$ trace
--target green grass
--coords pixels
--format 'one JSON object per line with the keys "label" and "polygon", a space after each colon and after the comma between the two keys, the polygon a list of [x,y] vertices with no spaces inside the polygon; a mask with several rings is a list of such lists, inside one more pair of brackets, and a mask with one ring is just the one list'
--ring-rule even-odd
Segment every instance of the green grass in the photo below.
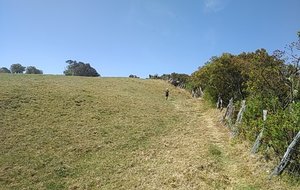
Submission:
{"label": "green grass", "polygon": [[[297,182],[293,185],[283,180],[267,181],[267,175],[259,161],[253,160],[249,157],[247,148],[231,143],[226,128],[218,124],[217,113],[201,100],[191,99],[188,93],[159,80],[150,80],[123,78],[94,78],[36,75],[22,75],[0,74],[0,189],[133,189],[277,189],[297,189]],[[166,101],[164,95],[165,88],[170,88],[170,99]]]}

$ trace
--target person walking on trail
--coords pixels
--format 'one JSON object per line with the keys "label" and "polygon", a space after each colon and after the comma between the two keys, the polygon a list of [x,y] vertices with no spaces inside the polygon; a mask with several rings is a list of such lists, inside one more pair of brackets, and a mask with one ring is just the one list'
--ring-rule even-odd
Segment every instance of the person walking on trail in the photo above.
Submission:
{"label": "person walking on trail", "polygon": [[168,100],[169,94],[169,89],[167,88],[165,92],[166,100]]}

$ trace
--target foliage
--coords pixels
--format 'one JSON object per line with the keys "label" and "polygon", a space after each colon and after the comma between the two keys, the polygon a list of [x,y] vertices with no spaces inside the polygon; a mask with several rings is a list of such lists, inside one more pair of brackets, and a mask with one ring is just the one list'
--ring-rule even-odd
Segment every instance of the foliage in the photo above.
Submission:
{"label": "foliage", "polygon": [[289,70],[293,70],[295,67],[291,66],[287,67],[282,60],[275,56],[268,54],[265,49],[260,49],[256,51],[248,53],[242,53],[238,55],[233,55],[226,53],[223,54],[219,57],[212,57],[210,61],[205,65],[192,74],[191,80],[193,85],[196,87],[201,86],[206,94],[205,96],[212,101],[216,102],[219,96],[222,98],[225,103],[228,103],[229,99],[233,97],[235,101],[246,99],[251,93],[251,96],[259,96],[263,98],[270,97],[277,97],[283,108],[290,102],[289,96],[290,92],[287,78]]}
{"label": "foliage", "polygon": [[186,74],[182,73],[176,73],[174,72],[170,74],[164,74],[160,76],[158,74],[150,75],[149,76],[150,79],[158,79],[167,80],[171,79],[176,81],[180,81],[182,83],[187,83],[189,80],[190,76]]}
{"label": "foliage", "polygon": [[100,76],[96,70],[92,67],[91,67],[89,63],[78,62],[75,60],[68,60],[65,62],[69,64],[64,72],[64,74],[67,76],[81,76],[96,77]]}
{"label": "foliage", "polygon": [[12,64],[10,68],[12,74],[13,73],[23,73],[24,72],[26,67],[22,66],[22,65],[18,63],[16,64]]}
{"label": "foliage", "polygon": [[43,71],[36,68],[37,67],[32,66],[28,66],[27,68],[26,66],[26,70],[25,73],[28,74],[43,74]]}
{"label": "foliage", "polygon": [[160,79],[165,80],[169,80],[171,77],[171,75],[169,74],[164,74],[160,76]]}
{"label": "foliage", "polygon": [[[275,158],[280,159],[283,155],[285,153],[286,149],[300,129],[300,102],[291,104],[287,109],[282,109],[279,101],[275,99],[268,101],[262,101],[258,98],[249,100],[247,104],[247,108],[243,118],[244,118],[243,123],[239,128],[239,134],[243,137],[250,140],[250,141],[254,142],[256,137],[263,128],[264,128],[262,141],[262,145],[261,149],[267,158],[271,157],[270,148],[273,152],[275,154]],[[268,114],[266,122],[262,120],[262,109],[265,109],[269,107],[268,111],[271,110]],[[277,111],[271,111],[275,109]]]}
{"label": "foliage", "polygon": [[286,68],[283,61],[275,57],[277,56],[271,56],[263,49],[257,51],[254,53],[250,53],[249,55],[253,61],[249,65],[249,79],[247,82],[247,89],[248,93],[252,96],[258,96],[264,99],[276,97],[280,103],[282,108],[286,106],[289,90],[286,84],[286,77],[284,74]]}
{"label": "foliage", "polygon": [[153,75],[149,74],[149,79],[162,79],[157,75],[159,74],[155,74]]}
{"label": "foliage", "polygon": [[211,101],[216,102],[219,96],[221,96],[224,102],[228,103],[230,98],[234,97],[234,99],[239,100],[244,99],[246,95],[246,91],[245,84],[247,77],[247,72],[242,72],[245,67],[243,62],[236,56],[226,53],[225,53],[219,57],[212,57],[210,61],[204,66],[200,68],[192,74],[191,80],[194,87],[201,87],[204,91],[206,95]]}
{"label": "foliage", "polygon": [[180,73],[176,73],[174,72],[170,74],[164,74],[160,76],[157,74],[153,75],[149,75],[149,78],[152,79],[159,79],[166,80],[170,81],[172,85],[176,86],[181,85],[179,84],[185,85],[189,87],[190,81],[190,76],[186,74]]}
{"label": "foliage", "polygon": [[[243,125],[239,127],[239,132],[241,136],[253,142],[260,131],[264,128],[261,150],[265,153],[266,158],[270,158],[270,149],[275,154],[275,158],[280,159],[286,151],[286,149],[300,129],[299,114],[300,116],[300,97],[298,93],[300,89],[299,85],[300,81],[299,72],[299,59],[296,52],[299,42],[296,43],[292,43],[286,51],[275,51],[273,56],[269,57],[265,51],[260,50],[248,55],[248,56],[252,57],[253,62],[249,65],[249,79],[247,82],[247,90],[250,94],[247,100],[247,108],[243,118]],[[267,120],[263,123],[262,119],[262,109],[268,110]]]}
{"label": "foliage", "polygon": [[10,70],[5,67],[1,67],[3,68],[0,68],[0,73],[11,73]]}
{"label": "foliage", "polygon": [[190,76],[186,74],[180,73],[176,73],[174,72],[170,74],[170,78],[174,80],[175,81],[179,81],[181,83],[187,83],[189,79]]}
{"label": "foliage", "polygon": [[131,74],[130,76],[129,74],[129,78],[140,78],[138,76]]}
{"label": "foliage", "polygon": [[265,133],[263,137],[263,142],[264,148],[266,151],[267,147],[271,147],[275,153],[278,158],[279,158],[285,153],[286,149],[296,135],[300,129],[300,102],[296,103],[289,106],[289,109],[281,110],[277,111],[276,113],[270,114],[268,118],[265,123],[266,127]]}
{"label": "foliage", "polygon": [[255,141],[255,140],[257,136],[263,128],[264,124],[262,116],[263,114],[263,110],[268,110],[268,114],[267,119],[268,121],[270,115],[277,112],[281,110],[281,107],[279,102],[278,99],[274,98],[264,98],[260,96],[252,96],[247,99],[247,105],[245,113],[243,115],[243,122],[241,126],[238,126],[238,130],[240,135],[246,139],[248,139],[251,141]]}

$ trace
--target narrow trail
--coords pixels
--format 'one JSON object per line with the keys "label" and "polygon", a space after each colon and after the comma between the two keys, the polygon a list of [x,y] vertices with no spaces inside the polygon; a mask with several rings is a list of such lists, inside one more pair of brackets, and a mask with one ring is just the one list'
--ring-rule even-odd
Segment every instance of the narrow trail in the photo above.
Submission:
{"label": "narrow trail", "polygon": [[249,153],[249,145],[234,141],[231,137],[228,129],[220,122],[221,114],[218,110],[210,109],[201,99],[185,99],[187,100],[176,101],[172,102],[178,112],[180,112],[186,119],[182,122],[183,126],[176,128],[171,135],[166,136],[163,140],[165,149],[157,155],[157,159],[165,160],[169,161],[169,168],[173,168],[171,175],[172,182],[170,187],[180,189],[270,189],[285,189],[281,181],[271,181],[267,180],[268,172],[269,169],[259,156],[252,157]]}

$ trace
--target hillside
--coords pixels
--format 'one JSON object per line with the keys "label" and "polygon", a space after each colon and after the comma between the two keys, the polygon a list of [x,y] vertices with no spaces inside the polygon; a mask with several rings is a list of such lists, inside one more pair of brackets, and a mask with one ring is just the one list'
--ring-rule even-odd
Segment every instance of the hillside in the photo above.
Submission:
{"label": "hillside", "polygon": [[[297,189],[297,185],[292,185],[284,179],[267,180],[269,165],[260,160],[259,156],[251,157],[248,152],[248,145],[232,140],[225,127],[221,126],[218,112],[210,108],[202,101],[198,99],[191,99],[188,93],[159,80],[150,80],[123,78],[96,78],[32,75],[14,75],[0,74],[0,174],[0,189],[174,189]],[[166,101],[163,94],[166,88],[170,88],[170,99]]]}

